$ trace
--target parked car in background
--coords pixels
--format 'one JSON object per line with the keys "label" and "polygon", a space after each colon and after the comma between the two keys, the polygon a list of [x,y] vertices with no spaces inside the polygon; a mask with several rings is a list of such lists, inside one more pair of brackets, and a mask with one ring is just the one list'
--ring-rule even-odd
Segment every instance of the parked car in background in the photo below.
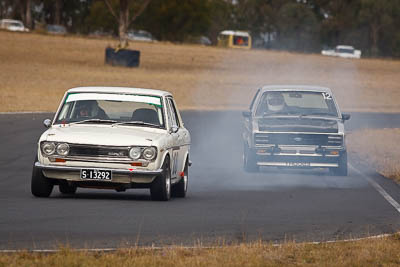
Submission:
{"label": "parked car in background", "polygon": [[152,35],[150,32],[143,30],[133,30],[127,32],[127,38],[130,40],[136,41],[151,42],[156,41],[156,40]]}
{"label": "parked car in background", "polygon": [[245,119],[245,130],[243,134],[244,144],[244,152],[243,157],[244,169],[249,172],[257,172],[261,166],[287,168],[328,168],[334,175],[347,176],[347,153],[345,139],[344,121],[349,119],[350,115],[341,113],[330,88],[309,86],[283,86],[273,85],[260,88],[252,100],[249,111],[244,111],[243,115]]}
{"label": "parked car in background", "polygon": [[212,44],[211,40],[206,36],[200,36],[198,39],[198,43],[204,45],[208,46]]}
{"label": "parked car in background", "polygon": [[3,19],[1,20],[0,21],[0,29],[3,29],[11,31],[25,32],[29,32],[29,29],[25,27],[22,21],[9,19]]}
{"label": "parked car in background", "polygon": [[51,34],[60,35],[66,35],[67,33],[67,31],[65,27],[61,25],[52,25],[50,24],[46,26],[46,29],[47,33]]}
{"label": "parked car in background", "polygon": [[333,56],[345,58],[360,58],[361,56],[361,51],[359,50],[354,49],[354,47],[345,45],[337,45],[335,49],[327,50],[322,50],[321,53],[323,55],[329,56]]}
{"label": "parked car in background", "polygon": [[74,194],[79,187],[106,189],[113,189],[119,192],[132,188],[149,188],[153,200],[168,201],[171,196],[178,197],[185,197],[188,185],[189,149],[191,141],[189,131],[185,128],[173,97],[169,92],[149,89],[114,87],[81,87],[68,90],[64,96],[54,118],[45,120],[44,124],[48,129],[41,136],[38,142],[36,159],[34,163],[31,184],[31,193],[37,197],[49,197],[55,184],[59,186],[59,191],[63,194]]}
{"label": "parked car in background", "polygon": [[251,49],[252,45],[252,40],[250,35],[248,32],[240,31],[236,31],[226,30],[219,33],[218,37],[218,41],[217,45],[220,47],[236,48],[245,49]]}

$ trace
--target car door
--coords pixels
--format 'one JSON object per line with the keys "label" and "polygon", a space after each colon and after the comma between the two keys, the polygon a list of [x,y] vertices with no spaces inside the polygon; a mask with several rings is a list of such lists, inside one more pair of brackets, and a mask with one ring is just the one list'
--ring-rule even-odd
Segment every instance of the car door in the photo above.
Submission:
{"label": "car door", "polygon": [[178,172],[181,170],[182,166],[181,160],[182,156],[181,148],[183,144],[182,139],[182,132],[180,128],[180,123],[177,116],[175,106],[173,102],[171,96],[166,98],[167,103],[167,107],[169,127],[169,131],[172,138],[171,143],[171,174],[172,178],[178,178]]}

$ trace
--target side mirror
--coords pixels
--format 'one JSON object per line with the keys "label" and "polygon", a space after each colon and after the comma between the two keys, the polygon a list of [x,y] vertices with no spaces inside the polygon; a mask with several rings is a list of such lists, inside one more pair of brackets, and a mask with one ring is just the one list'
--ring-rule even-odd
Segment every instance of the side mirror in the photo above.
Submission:
{"label": "side mirror", "polygon": [[344,114],[343,112],[342,116],[342,120],[345,121],[350,119],[351,115],[349,114]]}
{"label": "side mirror", "polygon": [[243,117],[249,118],[249,116],[250,118],[252,114],[251,111],[243,111],[242,113]]}
{"label": "side mirror", "polygon": [[49,128],[51,126],[51,122],[52,123],[50,119],[45,119],[43,123],[46,128]]}
{"label": "side mirror", "polygon": [[174,133],[178,132],[179,128],[176,126],[172,126],[170,130],[170,133]]}

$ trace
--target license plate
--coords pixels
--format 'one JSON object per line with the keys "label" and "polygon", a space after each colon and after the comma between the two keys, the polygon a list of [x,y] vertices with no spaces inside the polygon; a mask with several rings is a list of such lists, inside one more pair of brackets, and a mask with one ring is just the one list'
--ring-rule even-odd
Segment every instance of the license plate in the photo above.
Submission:
{"label": "license plate", "polygon": [[286,165],[288,167],[310,167],[310,163],[308,162],[287,162]]}
{"label": "license plate", "polygon": [[100,180],[111,181],[112,179],[112,171],[110,170],[92,169],[81,169],[80,176],[81,179],[90,180]]}

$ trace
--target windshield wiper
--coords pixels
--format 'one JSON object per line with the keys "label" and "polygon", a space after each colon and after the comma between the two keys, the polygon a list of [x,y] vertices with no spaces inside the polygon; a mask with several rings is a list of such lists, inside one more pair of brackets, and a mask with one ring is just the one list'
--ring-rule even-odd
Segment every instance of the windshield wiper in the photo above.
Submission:
{"label": "windshield wiper", "polygon": [[118,122],[114,120],[98,119],[88,119],[84,120],[75,122],[68,123],[70,124],[74,124],[91,123],[114,123]]}
{"label": "windshield wiper", "polygon": [[158,128],[162,128],[162,126],[154,124],[141,121],[128,121],[124,122],[117,122],[112,125],[112,126],[121,125],[135,125],[146,126]]}
{"label": "windshield wiper", "polygon": [[320,112],[321,113],[316,113],[302,114],[301,117],[314,116],[323,116],[334,117],[334,115],[328,113]]}
{"label": "windshield wiper", "polygon": [[270,113],[264,112],[263,117],[265,117],[272,116],[270,117],[276,116],[293,115],[300,116],[302,115],[297,113],[299,112],[289,111],[280,111],[282,112],[278,112]]}

